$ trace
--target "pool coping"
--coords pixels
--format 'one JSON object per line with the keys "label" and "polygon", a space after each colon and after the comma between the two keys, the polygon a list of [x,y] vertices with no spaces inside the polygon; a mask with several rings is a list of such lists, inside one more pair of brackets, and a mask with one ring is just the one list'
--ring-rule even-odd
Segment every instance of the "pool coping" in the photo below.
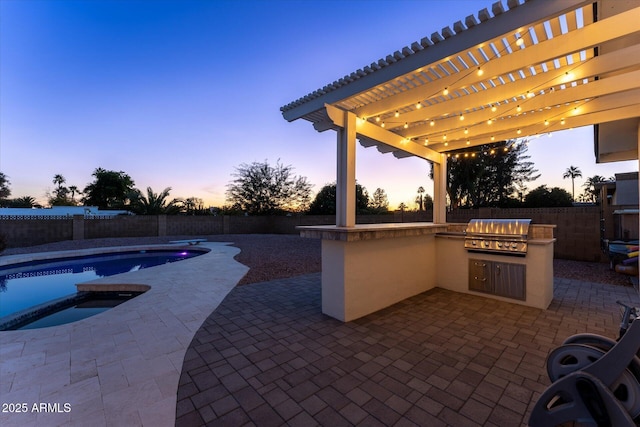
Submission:
{"label": "pool coping", "polygon": [[[0,317],[0,331],[8,330],[31,320],[41,318],[84,299],[87,293],[98,292],[146,292],[151,288],[147,285],[112,283],[92,283],[99,279],[76,283],[76,292],[47,301],[4,316]],[[10,260],[0,259],[0,268],[10,268],[15,265],[18,269],[24,264],[37,261],[64,261],[82,257],[126,253],[137,253],[145,251],[172,251],[184,249],[180,246],[159,244],[152,248],[148,245],[137,245],[125,247],[106,247],[102,252],[97,248],[85,250],[75,250],[39,253],[16,255]],[[198,249],[189,248],[188,250],[200,252],[202,256],[210,250],[202,247]]]}
{"label": "pool coping", "polygon": [[[26,426],[71,424],[90,425],[174,425],[178,383],[186,351],[199,327],[249,269],[233,259],[240,249],[218,242],[206,242],[201,247],[211,249],[207,254],[178,262],[94,280],[88,283],[95,285],[131,284],[151,286],[149,291],[125,303],[92,317],[68,324],[39,329],[0,332],[0,392],[3,402],[24,402],[30,410],[22,413],[0,413],[0,424]],[[87,255],[136,248],[152,249],[184,247],[166,244],[126,246],[6,256],[0,260],[0,265],[31,260],[73,255]],[[70,411],[34,411],[31,405],[39,403],[58,403],[57,408],[65,408],[64,403],[70,403]]]}

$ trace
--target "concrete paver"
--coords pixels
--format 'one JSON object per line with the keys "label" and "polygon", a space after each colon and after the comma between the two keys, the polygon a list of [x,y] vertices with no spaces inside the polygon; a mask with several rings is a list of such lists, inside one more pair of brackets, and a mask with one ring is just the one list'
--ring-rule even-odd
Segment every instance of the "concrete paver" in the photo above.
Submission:
{"label": "concrete paver", "polygon": [[632,288],[555,278],[555,298],[547,311],[480,297],[435,289],[353,322],[342,323],[321,313],[320,274],[313,274],[235,288],[203,324],[191,344],[180,380],[176,426],[219,425],[342,425],[509,426],[526,425],[531,410],[540,393],[549,385],[545,365],[547,354],[568,336],[580,332],[593,332],[616,338],[621,314],[616,299],[640,306],[639,294]]}

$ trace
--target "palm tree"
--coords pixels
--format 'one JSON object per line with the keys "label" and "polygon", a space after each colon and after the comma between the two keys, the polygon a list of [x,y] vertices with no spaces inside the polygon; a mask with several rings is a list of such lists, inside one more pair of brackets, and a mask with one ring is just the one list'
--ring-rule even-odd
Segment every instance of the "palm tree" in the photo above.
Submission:
{"label": "palm tree", "polygon": [[24,196],[11,200],[10,207],[19,208],[30,208],[34,207],[37,203],[35,199],[33,197],[29,196]]}
{"label": "palm tree", "polygon": [[135,189],[130,197],[132,209],[134,213],[145,215],[172,214],[178,213],[181,208],[179,199],[173,199],[167,203],[167,199],[171,190],[171,187],[167,187],[161,193],[154,193],[151,187],[147,187],[147,196],[143,195],[139,189]]}
{"label": "palm tree", "polygon": [[572,197],[574,201],[575,199],[575,191],[574,182],[575,178],[580,177],[582,177],[582,173],[579,169],[579,168],[574,166],[570,166],[565,172],[563,175],[563,179],[571,178],[572,182]]}
{"label": "palm tree", "polygon": [[608,181],[608,179],[603,176],[597,175],[591,176],[593,177],[588,177],[583,185],[585,189],[584,193],[588,201],[596,202],[599,194],[599,192],[596,188],[596,184]]}
{"label": "palm tree", "polygon": [[82,194],[81,191],[79,191],[78,187],[74,185],[70,186],[69,185],[68,189],[71,193],[71,200],[75,205],[75,202],[74,197],[77,192],[78,195]]}
{"label": "palm tree", "polygon": [[53,183],[58,186],[58,189],[61,189],[63,184],[67,181],[66,180],[61,174],[56,174],[53,179]]}
{"label": "palm tree", "polygon": [[417,191],[418,195],[416,198],[416,203],[418,204],[419,210],[420,211],[422,211],[424,206],[423,201],[423,193],[425,193],[425,189],[421,186],[420,186]]}

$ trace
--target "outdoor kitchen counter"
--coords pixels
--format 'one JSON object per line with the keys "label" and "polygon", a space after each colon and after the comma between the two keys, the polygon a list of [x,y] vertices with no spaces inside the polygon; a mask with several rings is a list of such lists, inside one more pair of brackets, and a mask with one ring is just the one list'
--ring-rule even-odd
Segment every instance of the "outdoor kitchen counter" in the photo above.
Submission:
{"label": "outdoor kitchen counter", "polygon": [[303,226],[297,227],[300,231],[301,237],[312,238],[319,238],[325,240],[356,241],[382,239],[413,236],[430,235],[441,232],[446,232],[448,228],[446,224],[423,223],[394,223],[372,224],[358,224],[353,227],[339,227],[334,225],[314,226]]}
{"label": "outdoor kitchen counter", "polygon": [[[436,234],[437,277],[436,282],[438,287],[454,291],[482,296],[542,309],[547,309],[553,297],[553,255],[555,238],[553,236],[555,225],[539,224],[530,224],[527,241],[528,249],[524,256],[516,256],[500,253],[486,253],[469,251],[464,248],[465,233],[464,232],[466,224],[449,224],[448,231]],[[480,292],[470,289],[470,260],[477,261],[491,265],[512,265],[524,266],[524,298],[511,298],[495,295],[490,292]]]}
{"label": "outdoor kitchen counter", "polygon": [[298,227],[302,237],[322,239],[322,312],[342,321],[354,320],[436,287],[436,234],[447,230],[447,224],[424,223],[359,224],[353,227],[321,226],[308,226]]}
{"label": "outdoor kitchen counter", "polygon": [[[525,256],[516,257],[503,255],[471,253],[464,248],[465,229],[467,224],[416,223],[360,224],[353,227],[338,227],[334,225],[298,227],[302,237],[322,239],[322,312],[345,322],[359,318],[436,287],[510,301],[538,308],[548,308],[553,294],[553,225],[531,225],[528,237],[529,249]],[[525,265],[526,273],[526,297],[516,300],[469,290],[469,259],[476,258],[496,262]]]}

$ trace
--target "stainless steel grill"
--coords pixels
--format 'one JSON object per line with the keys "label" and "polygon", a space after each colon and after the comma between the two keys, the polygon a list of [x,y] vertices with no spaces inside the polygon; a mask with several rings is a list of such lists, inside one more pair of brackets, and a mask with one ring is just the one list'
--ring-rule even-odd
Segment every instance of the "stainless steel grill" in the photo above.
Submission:
{"label": "stainless steel grill", "polygon": [[470,221],[466,229],[465,248],[470,251],[499,253],[524,256],[527,251],[527,239],[528,231],[531,219],[475,219]]}

